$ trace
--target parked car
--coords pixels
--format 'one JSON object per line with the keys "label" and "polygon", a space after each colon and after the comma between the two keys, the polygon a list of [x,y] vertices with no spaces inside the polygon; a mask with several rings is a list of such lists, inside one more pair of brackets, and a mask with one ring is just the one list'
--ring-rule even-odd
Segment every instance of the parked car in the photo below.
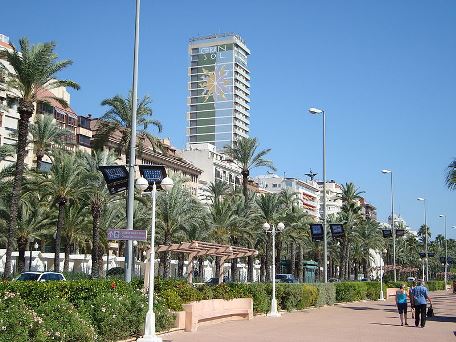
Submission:
{"label": "parked car", "polygon": [[298,283],[298,280],[293,276],[295,275],[289,274],[276,274],[275,279],[276,282],[279,283]]}
{"label": "parked car", "polygon": [[340,279],[336,278],[329,278],[328,281],[329,282],[331,283],[340,282]]}
{"label": "parked car", "polygon": [[55,272],[22,272],[20,276],[15,279],[18,281],[42,281],[40,282],[49,281],[64,281],[66,280],[63,274]]}
{"label": "parked car", "polygon": [[[205,284],[210,285],[218,285],[219,278],[215,277],[212,277],[214,278],[210,278],[207,282],[206,280]],[[228,276],[224,276],[223,279],[223,283],[227,283],[231,282]]]}
{"label": "parked car", "polygon": [[368,282],[369,280],[369,279],[364,277],[364,279],[363,277],[360,281],[364,282]]}

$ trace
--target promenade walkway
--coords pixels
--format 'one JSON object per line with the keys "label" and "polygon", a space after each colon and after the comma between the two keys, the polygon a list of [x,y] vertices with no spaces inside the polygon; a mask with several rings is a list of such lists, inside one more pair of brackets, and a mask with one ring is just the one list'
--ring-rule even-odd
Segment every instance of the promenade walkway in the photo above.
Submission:
{"label": "promenade walkway", "polygon": [[441,291],[431,293],[434,305],[435,317],[427,321],[425,328],[415,328],[413,319],[409,319],[409,326],[401,326],[393,298],[383,302],[362,302],[343,304],[298,312],[284,313],[281,318],[271,318],[263,316],[258,316],[251,320],[234,321],[202,326],[194,333],[176,332],[162,335],[163,341],[182,342],[230,342],[234,341],[249,342],[267,342],[271,341],[294,342],[303,341],[342,342],[346,341],[379,342],[402,342],[411,341],[442,342],[451,341],[456,342],[456,295]]}

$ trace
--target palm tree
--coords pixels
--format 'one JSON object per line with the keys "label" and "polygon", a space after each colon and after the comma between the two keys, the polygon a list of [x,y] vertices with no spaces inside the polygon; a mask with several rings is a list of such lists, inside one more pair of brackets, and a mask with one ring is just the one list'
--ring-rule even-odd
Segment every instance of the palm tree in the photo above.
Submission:
{"label": "palm tree", "polygon": [[32,140],[35,151],[36,157],[36,166],[37,171],[44,155],[49,154],[51,150],[53,145],[59,144],[63,142],[63,138],[71,133],[67,130],[63,129],[56,125],[52,117],[48,115],[38,115],[36,121],[30,125],[30,132],[32,136]]}
{"label": "palm tree", "polygon": [[[72,245],[85,245],[86,241],[90,241],[90,221],[88,213],[88,209],[81,205],[77,204],[72,204],[65,211],[65,223],[62,230],[62,240],[64,247],[64,272],[69,272],[69,258]],[[95,267],[98,269],[98,264],[94,265],[92,263],[92,268]],[[91,250],[95,249],[93,245]]]}
{"label": "palm tree", "polygon": [[[173,188],[168,192],[161,192],[157,197],[157,219],[156,223],[157,229],[157,240],[165,244],[176,242],[176,238],[184,229],[189,230],[188,226],[204,226],[204,218],[202,206],[191,194],[187,188],[183,185],[183,180],[176,180]],[[170,252],[163,252],[160,258],[160,264],[164,278],[169,277],[170,273],[169,264]]]}
{"label": "palm tree", "polygon": [[44,230],[52,224],[53,218],[47,207],[46,209],[36,196],[32,201],[32,202],[25,205],[21,205],[20,215],[18,218],[18,225],[16,233],[16,238],[19,255],[18,260],[18,272],[20,273],[25,270],[25,254],[28,244],[29,238],[37,239],[41,239]]}
{"label": "palm tree", "polygon": [[[109,106],[109,110],[100,118],[95,136],[93,142],[94,149],[102,149],[109,139],[115,132],[120,133],[119,153],[125,153],[128,165],[131,136],[132,112],[132,92],[130,92],[127,99],[119,95],[103,100],[100,105]],[[161,133],[162,127],[160,122],[151,118],[152,114],[152,109],[150,108],[151,100],[147,95],[143,99],[138,102],[137,109],[137,119],[138,151],[141,151],[141,147],[145,141],[149,142],[153,149],[161,149],[162,145],[159,139],[155,137],[147,131],[149,126],[155,126]]]}
{"label": "palm tree", "polygon": [[55,150],[53,154],[53,163],[50,171],[48,175],[37,175],[37,180],[32,188],[42,191],[43,197],[49,197],[54,205],[58,205],[58,216],[55,240],[55,249],[54,268],[57,273],[60,269],[60,257],[59,259],[61,240],[61,235],[65,220],[65,208],[69,205],[80,200],[84,195],[87,190],[87,185],[83,184],[81,180],[84,170],[82,163],[77,154],[72,153],[68,154],[63,151]]}
{"label": "palm tree", "polygon": [[446,183],[449,189],[454,190],[456,189],[456,159],[455,159],[448,165],[446,179]]}
{"label": "palm tree", "polygon": [[13,51],[6,50],[0,51],[0,58],[6,59],[14,70],[14,74],[7,74],[7,83],[9,90],[19,97],[19,101],[18,112],[20,117],[18,121],[18,138],[16,150],[16,162],[14,179],[12,189],[12,195],[10,209],[10,217],[8,228],[6,256],[5,271],[3,277],[8,279],[11,274],[11,255],[14,242],[17,221],[19,201],[22,190],[22,184],[25,167],[24,161],[26,156],[26,147],[28,142],[29,124],[30,119],[35,110],[34,103],[39,100],[45,102],[51,99],[51,98],[67,106],[66,102],[51,95],[43,95],[51,93],[41,91],[44,89],[48,90],[63,87],[70,87],[75,89],[79,89],[79,85],[73,81],[67,80],[56,80],[56,74],[73,63],[69,60],[58,61],[57,56],[54,51],[55,47],[55,42],[40,43],[31,46],[27,38],[21,38],[19,42],[20,48],[20,52],[13,47]]}
{"label": "palm tree", "polygon": [[243,193],[246,203],[248,203],[248,177],[252,168],[261,167],[266,167],[274,171],[276,170],[271,161],[263,158],[272,150],[268,149],[258,151],[259,144],[256,138],[244,138],[244,137],[234,142],[233,146],[227,146],[225,149],[225,153],[233,159],[241,168],[241,172],[243,179]]}
{"label": "palm tree", "polygon": [[[269,193],[260,196],[256,199],[256,203],[259,210],[258,215],[258,225],[262,226],[261,225],[266,222],[272,225],[276,225],[283,219],[282,215],[283,211],[281,207],[280,196],[279,194]],[[269,235],[267,237],[263,237],[266,235],[263,230],[259,235],[260,240],[265,240],[265,264],[264,266],[266,279],[272,280],[270,274],[269,267],[271,255],[270,256],[271,246],[272,240]],[[278,233],[276,236],[277,245],[276,243],[276,250],[279,251],[280,247],[280,237],[281,233]],[[276,261],[279,260],[280,261],[280,253],[276,253]],[[280,262],[278,263],[280,266]]]}
{"label": "palm tree", "polygon": [[114,198],[108,192],[102,175],[98,170],[99,166],[107,165],[111,165],[115,163],[115,155],[108,151],[105,150],[101,151],[93,151],[91,156],[86,153],[83,155],[84,165],[84,182],[87,186],[86,199],[90,207],[92,218],[92,278],[99,278],[99,264],[101,256],[100,237],[100,218],[102,213],[102,209],[106,207]]}
{"label": "palm tree", "polygon": [[349,278],[351,266],[350,259],[351,245],[354,241],[354,232],[356,227],[360,222],[362,218],[361,211],[361,207],[359,203],[360,196],[363,192],[358,189],[353,183],[347,183],[342,186],[342,193],[338,196],[342,201],[342,206],[341,211],[339,214],[339,221],[344,223],[345,229],[345,237],[341,243],[339,265],[340,263],[340,269],[339,278]]}

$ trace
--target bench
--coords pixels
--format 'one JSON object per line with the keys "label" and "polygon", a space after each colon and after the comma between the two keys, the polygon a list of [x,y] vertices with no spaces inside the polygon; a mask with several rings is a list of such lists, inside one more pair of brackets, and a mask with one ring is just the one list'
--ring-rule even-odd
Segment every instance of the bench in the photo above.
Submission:
{"label": "bench", "polygon": [[239,299],[227,300],[219,299],[205,300],[184,304],[183,308],[185,312],[185,332],[192,332],[196,331],[200,323],[209,322],[217,322],[236,319],[253,319],[253,300],[250,298],[237,298]]}
{"label": "bench", "polygon": [[394,297],[396,296],[396,292],[399,291],[399,288],[387,288],[386,291],[386,299],[391,298],[389,297]]}

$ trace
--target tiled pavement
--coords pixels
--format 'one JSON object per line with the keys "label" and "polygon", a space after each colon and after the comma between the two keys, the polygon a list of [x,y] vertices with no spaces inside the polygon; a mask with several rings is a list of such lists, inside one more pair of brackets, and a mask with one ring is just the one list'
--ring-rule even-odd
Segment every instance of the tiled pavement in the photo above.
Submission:
{"label": "tiled pavement", "polygon": [[285,342],[310,341],[338,342],[351,341],[375,342],[414,341],[439,342],[451,341],[456,342],[456,294],[442,292],[431,292],[434,305],[434,311],[436,316],[428,321],[425,328],[415,328],[413,319],[409,320],[409,326],[401,326],[393,298],[383,302],[360,302],[306,310],[301,312],[283,313],[281,318],[271,318],[263,316],[258,316],[251,320],[232,321],[209,325],[200,326],[196,333],[187,333],[180,331],[162,335],[163,341],[184,342],[226,342],[230,341],[257,342],[281,341]]}

